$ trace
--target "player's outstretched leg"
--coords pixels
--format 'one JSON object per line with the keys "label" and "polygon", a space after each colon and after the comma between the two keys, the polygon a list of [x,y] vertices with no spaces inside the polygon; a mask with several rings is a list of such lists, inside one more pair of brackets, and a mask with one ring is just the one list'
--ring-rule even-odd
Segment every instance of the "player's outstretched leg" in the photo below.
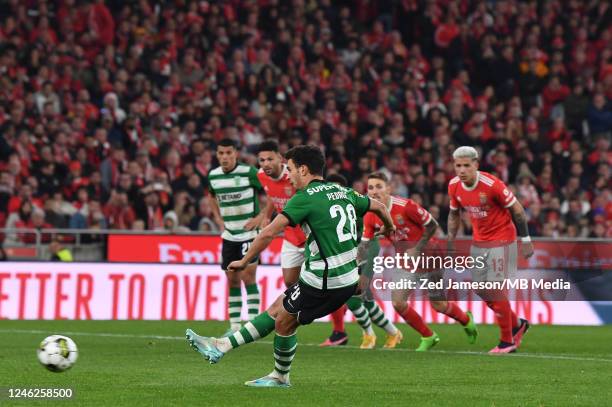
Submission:
{"label": "player's outstretched leg", "polygon": [[368,310],[364,307],[362,298],[358,296],[353,296],[348,300],[347,305],[349,309],[354,315],[356,319],[363,331],[363,335],[362,342],[360,346],[361,349],[373,349],[376,344],[376,336],[372,328],[372,324]]}
{"label": "player's outstretched leg", "polygon": [[[245,382],[245,385],[252,387],[290,387],[290,381],[289,376],[292,362],[296,352],[297,346],[297,340],[296,331],[299,324],[298,319],[301,309],[295,308],[297,304],[303,304],[302,293],[300,286],[296,284],[285,291],[285,295],[281,295],[269,309],[270,315],[275,315],[274,329],[277,331],[274,339],[274,370],[266,376],[253,380]],[[286,307],[291,307],[292,313],[287,312]],[[334,309],[342,304],[341,302],[331,309]],[[283,300],[287,300],[287,304],[283,304]],[[306,321],[307,324],[312,321]]]}
{"label": "player's outstretched leg", "polygon": [[216,363],[223,357],[224,353],[220,351],[218,345],[218,341],[216,338],[208,337],[204,337],[197,334],[191,329],[186,329],[186,338],[190,346],[212,364]]}
{"label": "player's outstretched leg", "polygon": [[275,320],[265,311],[247,323],[237,331],[225,337],[219,338],[198,336],[192,329],[187,329],[186,333],[186,337],[191,347],[199,353],[212,364],[217,363],[227,352],[244,344],[250,343],[266,336],[275,329]]}
{"label": "player's outstretched leg", "polygon": [[266,336],[274,330],[278,331],[274,341],[274,355],[275,359],[274,370],[269,374],[261,378],[244,383],[253,387],[290,387],[289,376],[290,368],[297,346],[297,339],[295,333],[298,325],[297,314],[289,314],[283,307],[283,300],[286,296],[281,294],[269,309],[245,324],[241,329],[226,337],[218,338],[201,337],[190,329],[186,330],[186,336],[190,345],[207,360],[211,363],[217,363],[227,352],[244,344],[252,342]]}
{"label": "player's outstretched leg", "polygon": [[368,311],[371,320],[375,324],[386,331],[387,335],[386,341],[383,347],[388,349],[393,348],[400,344],[403,338],[402,332],[396,328],[392,322],[388,320],[379,305],[373,300],[366,300],[362,303]]}
{"label": "player's outstretched leg", "polygon": [[347,309],[346,305],[344,305],[335,311],[330,314],[333,326],[332,330],[333,329],[332,333],[325,341],[320,344],[321,347],[336,346],[346,345],[348,342],[348,336],[345,331],[344,321],[344,317]]}
{"label": "player's outstretched leg", "polygon": [[464,312],[455,301],[444,301],[432,300],[431,303],[432,307],[438,312],[447,315],[463,325],[466,334],[468,338],[468,342],[473,345],[476,341],[478,336],[478,331],[471,312],[470,311]]}

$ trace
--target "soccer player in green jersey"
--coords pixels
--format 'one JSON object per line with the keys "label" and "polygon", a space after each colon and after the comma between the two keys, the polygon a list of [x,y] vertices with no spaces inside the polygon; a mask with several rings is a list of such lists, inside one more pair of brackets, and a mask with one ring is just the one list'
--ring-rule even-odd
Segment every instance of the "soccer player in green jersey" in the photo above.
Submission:
{"label": "soccer player in green jersey", "polygon": [[298,146],[291,149],[286,155],[291,182],[297,191],[279,215],[258,235],[243,258],[230,264],[228,268],[231,272],[242,270],[288,225],[301,225],[307,237],[305,248],[305,259],[298,282],[287,289],[270,307],[229,337],[219,338],[201,337],[188,328],[186,335],[190,345],[211,363],[217,363],[228,351],[266,336],[275,330],[274,347],[274,370],[262,378],[247,382],[246,385],[256,387],[290,387],[289,377],[291,365],[297,346],[296,330],[299,325],[305,325],[332,312],[344,304],[357,291],[359,279],[357,263],[357,220],[369,212],[376,214],[384,223],[379,233],[389,236],[394,233],[395,227],[386,207],[377,201],[361,195],[351,189],[325,182],[322,177],[325,163],[324,155],[319,148],[312,146]]}
{"label": "soccer player in green jersey", "polygon": [[241,325],[242,296],[241,283],[244,283],[247,295],[247,306],[249,319],[254,318],[259,312],[260,299],[256,279],[257,255],[250,262],[243,270],[229,270],[228,266],[232,261],[241,259],[247,251],[258,232],[257,227],[261,221],[261,216],[259,209],[259,193],[264,191],[257,177],[257,168],[238,162],[238,152],[234,141],[230,139],[223,139],[218,144],[216,154],[220,166],[210,171],[208,175],[210,197],[209,202],[218,224],[223,225],[222,240],[222,268],[225,272],[229,283],[228,311],[230,322],[230,329],[228,333],[234,332],[240,329]]}

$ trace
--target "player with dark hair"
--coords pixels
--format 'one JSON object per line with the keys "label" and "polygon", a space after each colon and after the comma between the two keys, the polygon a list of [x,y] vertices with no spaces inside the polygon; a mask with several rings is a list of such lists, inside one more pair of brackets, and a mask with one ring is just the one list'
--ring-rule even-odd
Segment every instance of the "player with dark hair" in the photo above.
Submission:
{"label": "player with dark hair", "polygon": [[395,228],[389,213],[383,204],[336,184],[327,183],[323,178],[325,160],[321,150],[313,146],[297,146],[288,151],[286,155],[290,180],[297,191],[289,201],[282,212],[259,234],[243,258],[230,264],[228,270],[235,271],[243,270],[285,227],[300,225],[306,235],[305,259],[298,282],[290,287],[265,311],[229,337],[221,338],[200,337],[188,328],[186,335],[191,346],[212,363],[217,363],[228,351],[266,336],[275,330],[274,347],[274,370],[262,378],[247,382],[247,386],[262,387],[290,387],[289,374],[297,346],[296,329],[328,314],[343,305],[357,291],[359,279],[357,260],[357,219],[371,211],[381,218],[383,223],[380,234],[393,235]]}
{"label": "player with dark hair", "polygon": [[227,266],[233,261],[243,257],[258,232],[257,227],[261,221],[259,213],[259,193],[263,189],[257,177],[257,170],[253,167],[238,162],[238,152],[236,144],[233,140],[227,138],[221,140],[217,145],[216,156],[220,166],[211,170],[209,174],[209,189],[210,195],[208,200],[218,224],[223,225],[222,240],[222,268],[225,272],[229,283],[228,309],[230,321],[230,329],[228,333],[237,331],[241,326],[242,294],[240,283],[244,283],[247,295],[247,305],[249,320],[259,313],[260,298],[256,278],[257,257],[253,258],[248,266],[239,271],[230,271]]}
{"label": "player with dark hair", "polygon": [[[295,189],[290,182],[288,170],[279,151],[278,144],[274,139],[262,142],[258,147],[257,154],[260,167],[257,176],[267,195],[267,203],[262,212],[263,216],[261,227],[265,227],[269,223],[274,211],[279,215],[288,201],[295,193]],[[283,231],[284,237],[281,252],[281,266],[284,280],[287,287],[293,285],[298,279],[301,267],[304,261],[304,244],[307,239],[299,226],[293,227],[289,226]]]}

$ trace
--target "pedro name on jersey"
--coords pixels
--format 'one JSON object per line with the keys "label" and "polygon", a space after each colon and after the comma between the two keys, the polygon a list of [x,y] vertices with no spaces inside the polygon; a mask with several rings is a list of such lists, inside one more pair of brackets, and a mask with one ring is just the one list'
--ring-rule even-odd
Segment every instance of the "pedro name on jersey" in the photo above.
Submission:
{"label": "pedro name on jersey", "polygon": [[356,284],[359,278],[356,261],[358,232],[357,219],[363,217],[368,210],[370,203],[369,199],[351,189],[321,180],[314,180],[303,189],[297,191],[284,208],[282,214],[288,218],[291,226],[300,225],[306,235],[305,258],[300,275],[300,280],[304,283],[317,289],[333,289],[345,287]]}

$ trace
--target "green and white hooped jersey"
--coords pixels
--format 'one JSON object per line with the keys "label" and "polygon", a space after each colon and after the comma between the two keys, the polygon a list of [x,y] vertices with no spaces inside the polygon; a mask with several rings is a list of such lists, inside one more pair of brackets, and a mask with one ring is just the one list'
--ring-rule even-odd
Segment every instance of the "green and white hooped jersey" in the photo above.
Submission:
{"label": "green and white hooped jersey", "polygon": [[358,219],[363,217],[369,209],[370,199],[350,189],[320,180],[312,180],[308,186],[298,191],[287,203],[282,213],[288,218],[292,226],[300,224],[307,237],[304,255],[305,259],[300,274],[300,280],[307,285],[320,290],[341,288],[357,284],[359,277],[356,257],[358,242]]}
{"label": "green and white hooped jersey", "polygon": [[259,203],[258,192],[263,189],[257,177],[257,168],[239,163],[232,171],[225,173],[220,166],[209,172],[209,190],[215,197],[218,202],[225,229],[222,235],[223,239],[240,242],[253,239],[257,236],[258,230],[245,231],[244,226],[248,221],[259,213]]}

